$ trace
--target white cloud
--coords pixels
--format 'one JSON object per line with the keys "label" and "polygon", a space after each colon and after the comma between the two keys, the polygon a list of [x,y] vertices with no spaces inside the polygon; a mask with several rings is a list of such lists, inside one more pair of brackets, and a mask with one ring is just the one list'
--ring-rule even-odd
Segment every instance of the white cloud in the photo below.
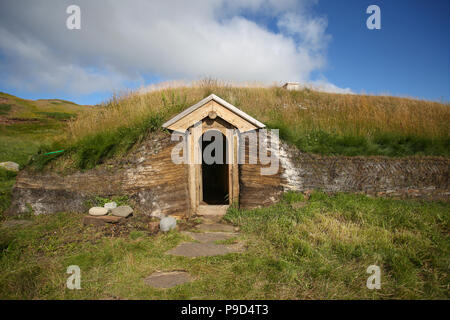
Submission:
{"label": "white cloud", "polygon": [[[32,90],[51,90],[82,94],[120,89],[129,84],[143,84],[143,77],[156,75],[164,79],[196,79],[203,76],[210,76],[229,81],[261,81],[267,83],[287,81],[309,82],[311,72],[325,67],[325,50],[329,37],[326,33],[326,20],[322,17],[314,17],[307,13],[314,0],[279,0],[231,0],[149,1],[141,0],[123,1],[117,0],[75,1],[81,8],[81,30],[68,30],[65,26],[67,15],[65,9],[74,1],[26,1],[0,2],[0,69],[5,76],[2,81],[16,87]],[[264,19],[276,19],[279,31],[270,30],[263,24]],[[245,13],[258,18],[255,22],[246,17]],[[323,81],[325,86],[336,87]]]}

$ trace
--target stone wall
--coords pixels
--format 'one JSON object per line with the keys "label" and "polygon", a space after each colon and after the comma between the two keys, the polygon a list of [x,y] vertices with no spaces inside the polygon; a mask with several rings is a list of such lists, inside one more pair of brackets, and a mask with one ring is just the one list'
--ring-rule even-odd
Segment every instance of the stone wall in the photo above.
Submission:
{"label": "stone wall", "polygon": [[[149,138],[129,154],[126,158],[110,161],[94,169],[70,174],[59,174],[55,172],[36,173],[25,169],[19,173],[13,192],[12,204],[7,213],[11,215],[28,212],[32,209],[35,214],[44,214],[62,211],[79,212],[86,212],[88,201],[97,196],[107,197],[128,195],[134,207],[139,213],[158,216],[162,214],[180,216],[185,216],[189,213],[188,180],[187,165],[175,165],[171,160],[171,151],[176,142],[171,142],[169,135],[161,133]],[[284,191],[291,190],[305,191],[312,189],[320,189],[327,192],[353,192],[384,196],[413,197],[448,200],[450,195],[449,180],[450,159],[437,157],[414,157],[398,158],[376,157],[330,157],[306,154],[283,143],[279,154],[280,166],[278,173],[270,176],[260,176],[261,164],[245,164],[239,165],[239,200],[241,208],[251,208],[268,205],[277,202]]]}
{"label": "stone wall", "polygon": [[91,170],[69,174],[62,174],[51,172],[39,173],[26,170],[19,172],[13,192],[12,204],[6,213],[12,215],[32,211],[36,214],[44,214],[62,211],[79,212],[86,212],[88,203],[96,196],[108,197],[128,195],[135,209],[144,214],[153,215],[167,214],[178,216],[184,216],[189,208],[187,177],[187,169],[185,165],[175,165],[171,160],[171,151],[175,142],[171,142],[168,134],[159,134],[148,139],[127,157],[123,159],[111,161]]}
{"label": "stone wall", "polygon": [[439,157],[403,157],[399,158],[379,157],[359,157],[323,156],[307,154],[283,144],[280,154],[280,159],[284,169],[283,178],[283,185],[285,190],[296,190],[303,191],[313,189],[320,189],[326,192],[354,192],[380,196],[413,197],[432,199],[448,200],[450,196],[450,159]]}

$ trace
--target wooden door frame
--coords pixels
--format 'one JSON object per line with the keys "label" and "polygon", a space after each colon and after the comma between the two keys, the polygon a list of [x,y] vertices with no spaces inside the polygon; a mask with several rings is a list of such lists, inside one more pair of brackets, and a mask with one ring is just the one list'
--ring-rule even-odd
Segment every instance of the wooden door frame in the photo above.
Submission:
{"label": "wooden door frame", "polygon": [[[187,142],[188,158],[188,193],[190,206],[189,215],[190,216],[196,215],[199,204],[202,200],[202,177],[201,158],[198,157],[202,149],[199,143],[201,137],[209,129],[202,128],[202,131],[196,130],[201,122],[199,122],[189,129]],[[229,181],[228,185],[229,205],[235,203],[239,203],[239,173],[238,158],[239,142],[237,130],[217,128],[213,128],[212,130],[216,130],[222,133],[226,139],[228,154],[228,177]]]}

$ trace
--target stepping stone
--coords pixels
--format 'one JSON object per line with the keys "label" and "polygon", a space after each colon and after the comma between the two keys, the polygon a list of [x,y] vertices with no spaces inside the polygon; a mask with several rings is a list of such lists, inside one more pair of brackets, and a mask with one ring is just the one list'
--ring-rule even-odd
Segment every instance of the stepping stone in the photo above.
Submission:
{"label": "stepping stone", "polygon": [[234,232],[236,228],[230,225],[229,225],[218,223],[212,223],[210,224],[200,224],[196,226],[197,229],[202,231],[213,232]]}
{"label": "stepping stone", "polygon": [[185,242],[170,250],[167,253],[172,255],[188,257],[202,257],[209,256],[224,255],[229,253],[238,252],[237,248],[229,247],[225,245],[219,245],[208,243],[203,243]]}
{"label": "stepping stone", "polygon": [[188,272],[182,271],[174,271],[170,272],[155,272],[148,277],[143,280],[148,285],[156,288],[160,288],[164,289],[174,287],[191,281],[191,277]]}
{"label": "stepping stone", "polygon": [[197,209],[197,215],[206,217],[209,216],[221,216],[223,217],[226,213],[229,207],[229,205],[199,205]]}
{"label": "stepping stone", "polygon": [[213,232],[198,233],[190,232],[189,232],[183,232],[183,234],[185,234],[189,236],[195,240],[200,242],[203,243],[211,243],[217,241],[221,241],[229,239],[238,236],[238,234],[236,233]]}
{"label": "stepping stone", "polygon": [[104,225],[108,223],[114,224],[119,222],[123,219],[122,217],[108,216],[86,216],[84,217],[83,218],[83,224],[86,225],[91,225],[100,226]]}
{"label": "stepping stone", "polygon": [[201,216],[202,222],[208,224],[214,223],[218,223],[223,219],[223,215],[210,215],[206,216]]}

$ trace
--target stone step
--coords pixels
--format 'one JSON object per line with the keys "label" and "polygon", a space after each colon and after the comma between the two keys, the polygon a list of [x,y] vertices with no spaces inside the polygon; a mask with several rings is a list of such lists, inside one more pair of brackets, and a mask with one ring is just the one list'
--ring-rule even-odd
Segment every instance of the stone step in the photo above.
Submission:
{"label": "stone step", "polygon": [[236,227],[230,225],[219,223],[206,223],[204,224],[200,224],[195,227],[198,230],[208,232],[225,232],[232,233],[238,231]]}
{"label": "stone step", "polygon": [[226,212],[229,207],[229,205],[200,205],[197,209],[197,215],[206,216],[223,216],[227,213]]}
{"label": "stone step", "polygon": [[223,215],[203,215],[205,216],[201,216],[202,222],[203,223],[221,223],[219,222],[223,219]]}
{"label": "stone step", "polygon": [[183,232],[183,234],[187,235],[195,240],[200,242],[203,243],[212,243],[216,241],[221,241],[229,239],[238,236],[238,233],[218,232],[205,232],[199,233],[193,232],[189,232],[185,231],[187,232]]}

